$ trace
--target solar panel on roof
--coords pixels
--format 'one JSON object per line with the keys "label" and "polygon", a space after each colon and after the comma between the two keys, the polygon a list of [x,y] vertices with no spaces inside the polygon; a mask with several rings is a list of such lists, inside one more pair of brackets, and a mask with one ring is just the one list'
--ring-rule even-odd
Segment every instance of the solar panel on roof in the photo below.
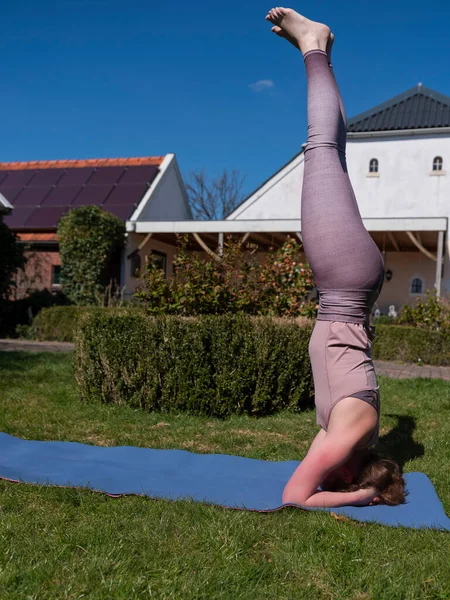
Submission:
{"label": "solar panel on roof", "polygon": [[99,186],[101,185],[95,186],[87,185],[89,186],[84,187],[81,192],[77,197],[72,204],[72,208],[73,207],[88,205],[96,205],[98,206],[105,202],[109,194],[114,187],[110,185]]}
{"label": "solar panel on roof", "polygon": [[155,178],[159,171],[158,166],[147,165],[142,166],[136,166],[128,167],[125,172],[120,181],[121,184],[126,183],[151,183]]}
{"label": "solar panel on roof", "polygon": [[58,185],[82,185],[86,183],[93,174],[95,169],[90,167],[84,167],[82,168],[71,168],[67,170],[67,171],[58,182]]}
{"label": "solar panel on roof", "polygon": [[119,183],[114,189],[104,204],[105,207],[112,205],[123,204],[129,206],[138,203],[142,198],[148,189],[148,185],[140,183],[136,184],[123,184]]}
{"label": "solar panel on roof", "polygon": [[35,207],[22,207],[24,206],[16,208],[9,214],[4,217],[4,221],[11,229],[22,228],[24,227],[25,222],[31,214],[35,209]]}
{"label": "solar panel on roof", "polygon": [[34,208],[34,211],[30,217],[26,220],[25,225],[28,228],[34,227],[39,228],[56,228],[61,217],[68,210],[67,207],[43,207]]}
{"label": "solar panel on roof", "polygon": [[24,186],[28,184],[32,179],[35,173],[35,170],[19,170],[15,171],[10,171],[7,178],[1,184],[9,187]]}
{"label": "solar panel on roof", "polygon": [[71,204],[74,200],[77,195],[83,189],[83,186],[76,185],[70,186],[62,186],[58,185],[57,187],[53,188],[48,196],[43,202],[43,206],[67,206]]}
{"label": "solar panel on roof", "polygon": [[118,181],[124,172],[124,167],[98,167],[92,176],[89,181],[89,185],[93,184],[94,185],[114,184]]}
{"label": "solar panel on roof", "polygon": [[134,207],[129,205],[128,206],[124,205],[114,205],[110,206],[105,206],[104,209],[116,216],[122,220],[126,220],[130,218],[134,211]]}
{"label": "solar panel on roof", "polygon": [[37,187],[32,186],[23,188],[21,192],[18,196],[15,201],[15,206],[21,205],[24,206],[36,206],[40,205],[49,192],[51,188],[47,187]]}
{"label": "solar panel on roof", "polygon": [[23,187],[8,187],[1,185],[0,186],[0,191],[7,200],[12,204],[14,204],[14,202],[17,197],[23,189]]}
{"label": "solar panel on roof", "polygon": [[41,169],[37,171],[31,183],[32,186],[51,186],[56,185],[59,179],[65,174],[66,170],[64,169]]}

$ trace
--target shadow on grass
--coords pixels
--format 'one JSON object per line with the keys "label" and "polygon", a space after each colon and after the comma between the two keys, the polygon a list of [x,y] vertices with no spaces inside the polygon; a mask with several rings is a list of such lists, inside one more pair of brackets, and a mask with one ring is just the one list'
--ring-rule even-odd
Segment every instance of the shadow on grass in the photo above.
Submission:
{"label": "shadow on grass", "polygon": [[424,448],[423,444],[416,442],[413,438],[413,433],[416,428],[416,422],[415,418],[407,415],[388,414],[384,416],[396,418],[397,422],[394,428],[386,434],[379,438],[378,449],[381,453],[392,457],[399,465],[402,470],[405,463],[416,458],[424,456]]}

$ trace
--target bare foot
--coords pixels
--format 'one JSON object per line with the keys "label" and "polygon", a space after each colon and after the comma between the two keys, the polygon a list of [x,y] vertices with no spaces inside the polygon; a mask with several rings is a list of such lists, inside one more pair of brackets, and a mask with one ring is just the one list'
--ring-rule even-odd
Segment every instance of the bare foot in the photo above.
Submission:
{"label": "bare foot", "polygon": [[[327,51],[328,41],[331,34],[330,30],[326,25],[309,20],[293,10],[280,7],[271,10],[267,16],[266,19],[272,23],[277,27],[281,28],[284,33],[281,37],[286,37],[289,41],[294,40],[303,54],[311,50],[316,49]],[[282,33],[276,30],[277,36]]]}
{"label": "bare foot", "polygon": [[284,30],[280,27],[278,26],[274,26],[271,31],[280,37],[284,38],[285,39],[291,43],[292,45],[298,49],[300,49],[299,45],[296,39],[292,37]]}
{"label": "bare foot", "polygon": [[[285,39],[292,44],[295,48],[300,49],[299,45],[296,39],[292,37],[284,30],[278,26],[272,27],[272,32],[281,37]],[[331,56],[332,48],[335,38],[334,34],[331,32],[328,40],[327,47],[326,51],[328,56],[328,61],[331,65]]]}

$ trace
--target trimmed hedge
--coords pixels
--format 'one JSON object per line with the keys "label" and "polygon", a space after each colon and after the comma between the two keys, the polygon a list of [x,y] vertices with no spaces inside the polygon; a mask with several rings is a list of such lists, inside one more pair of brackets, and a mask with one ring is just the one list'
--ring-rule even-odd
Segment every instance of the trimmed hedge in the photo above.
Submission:
{"label": "trimmed hedge", "polygon": [[225,417],[232,414],[269,415],[281,409],[300,410],[308,404],[312,385],[312,378],[308,350],[311,327],[301,327],[295,321],[239,315],[206,316],[187,318],[174,316],[156,317],[134,314],[121,316],[97,313],[84,316],[77,333],[74,369],[81,399],[85,401],[127,405],[149,411],[186,412],[192,414]]}
{"label": "trimmed hedge", "polygon": [[421,362],[425,364],[441,366],[442,365],[450,365],[450,338],[438,332],[415,327],[396,325],[376,325],[375,329],[376,333],[376,337],[373,344],[373,359],[409,362]]}
{"label": "trimmed hedge", "polygon": [[[416,327],[390,324],[389,325],[375,324],[376,336],[373,347],[373,355],[375,359],[384,360],[395,360],[409,362],[416,362],[420,361],[425,364],[436,365],[450,365],[450,338],[438,332]],[[56,306],[42,309],[34,320],[32,326],[28,328],[27,337],[44,341],[66,341],[73,342],[75,338],[75,331],[80,318],[85,314],[108,315],[143,315],[143,309],[136,307],[123,307],[117,308],[94,307]],[[313,320],[307,329],[311,331],[314,324]],[[276,323],[284,323],[281,319]],[[263,319],[270,320],[269,316]],[[211,319],[217,318],[211,315]]]}
{"label": "trimmed hedge", "polygon": [[133,312],[141,314],[143,310],[138,308],[120,307],[109,308],[101,307],[81,307],[72,305],[70,306],[59,306],[42,309],[34,319],[32,324],[28,329],[26,333],[26,338],[42,341],[74,342],[77,326],[81,317],[86,314],[123,314]]}

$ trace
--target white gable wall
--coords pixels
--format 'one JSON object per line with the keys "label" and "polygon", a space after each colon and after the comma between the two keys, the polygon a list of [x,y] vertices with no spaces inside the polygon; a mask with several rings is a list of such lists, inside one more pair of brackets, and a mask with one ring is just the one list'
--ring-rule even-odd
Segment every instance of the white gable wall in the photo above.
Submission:
{"label": "white gable wall", "polygon": [[302,154],[298,156],[267,182],[228,217],[228,220],[289,219],[300,219],[300,203],[303,173],[303,162],[304,156]]}
{"label": "white gable wall", "polygon": [[[450,219],[450,133],[432,135],[421,133],[419,135],[355,138],[349,138],[347,146],[347,159],[350,179],[354,188],[362,218],[413,218],[444,217]],[[298,219],[300,215],[300,207],[303,172],[303,155],[300,155],[267,182],[230,215],[230,220],[273,219]],[[450,235],[447,231],[446,254],[446,262],[442,288],[444,292],[450,292]],[[443,175],[431,175],[433,160],[437,155],[443,158]],[[373,157],[379,160],[379,177],[369,176],[369,162]]]}
{"label": "white gable wall", "polygon": [[[363,218],[430,217],[450,217],[450,134],[436,136],[417,136],[364,139],[353,139],[348,142],[347,157],[349,173]],[[439,176],[431,175],[433,159],[437,156],[442,156],[444,163],[443,169],[449,174]],[[369,177],[369,162],[373,157],[379,160],[379,177]]]}
{"label": "white gable wall", "polygon": [[[450,134],[435,136],[420,136],[352,139],[347,142],[347,158],[349,173],[363,218],[426,217],[450,217]],[[303,155],[300,155],[247,200],[231,215],[228,219],[299,219],[303,172]],[[437,156],[442,156],[447,175],[439,176],[431,175],[433,158]],[[380,177],[368,177],[369,169],[369,162],[373,157],[379,160]]]}
{"label": "white gable wall", "polygon": [[166,168],[164,164],[160,167],[162,172],[161,177],[154,181],[155,186],[140,212],[130,220],[143,221],[156,221],[187,220],[192,219],[189,209],[185,188],[179,171],[176,159],[174,155],[169,155],[164,159],[168,161]]}

